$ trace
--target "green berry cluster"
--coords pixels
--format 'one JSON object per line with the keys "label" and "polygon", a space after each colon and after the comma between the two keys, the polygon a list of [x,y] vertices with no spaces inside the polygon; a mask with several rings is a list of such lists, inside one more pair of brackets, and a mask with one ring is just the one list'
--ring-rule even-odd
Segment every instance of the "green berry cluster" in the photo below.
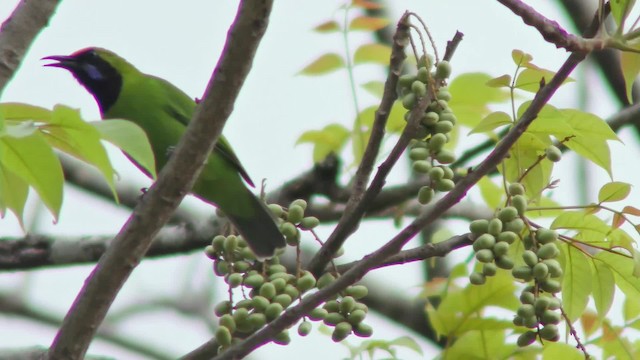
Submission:
{"label": "green berry cluster", "polygon": [[[214,274],[223,278],[229,288],[229,299],[218,303],[214,310],[219,319],[219,326],[215,334],[218,344],[224,349],[239,339],[260,329],[266,324],[280,316],[283,311],[304,294],[314,289],[324,287],[336,279],[330,274],[325,274],[316,281],[314,274],[298,269],[291,274],[276,256],[263,262],[258,261],[244,239],[240,236],[233,235],[225,236],[219,235],[214,237],[211,244],[205,248],[205,254],[214,261]],[[348,287],[341,295],[335,297],[321,308],[314,310],[315,314],[308,317],[313,320],[324,320],[326,324],[335,326],[333,339],[340,342],[351,333],[361,336],[371,336],[372,328],[362,322],[367,312],[367,306],[357,301],[367,295],[367,288],[361,285]],[[311,230],[319,225],[319,219],[304,215],[307,205],[306,201],[299,199],[294,201],[286,209],[274,203],[268,206],[280,223],[280,230],[290,246],[300,245],[301,231]],[[290,342],[289,331],[285,330],[276,336],[273,341],[284,346]],[[305,320],[298,326],[298,333],[304,337],[312,330],[311,322]],[[242,300],[233,301],[233,292],[242,293]],[[334,311],[334,304],[338,304],[338,311]],[[324,315],[317,312],[323,309]]]}
{"label": "green berry cluster", "polygon": [[404,120],[408,120],[412,109],[420,98],[426,95],[429,86],[434,87],[435,99],[427,108],[421,119],[421,127],[409,153],[410,158],[413,162],[412,168],[416,172],[428,175],[430,180],[429,184],[421,188],[418,195],[419,202],[426,205],[433,199],[435,191],[447,192],[453,189],[455,185],[453,181],[454,171],[447,165],[455,162],[455,154],[451,151],[443,148],[450,140],[449,134],[457,123],[457,119],[452,110],[448,105],[451,95],[446,86],[436,86],[436,78],[440,84],[451,75],[451,64],[447,61],[440,61],[437,65],[435,71],[431,73],[431,65],[434,61],[429,57],[423,57],[419,63],[421,64],[416,74],[407,74],[400,77],[399,82],[402,98],[402,104],[407,110]]}

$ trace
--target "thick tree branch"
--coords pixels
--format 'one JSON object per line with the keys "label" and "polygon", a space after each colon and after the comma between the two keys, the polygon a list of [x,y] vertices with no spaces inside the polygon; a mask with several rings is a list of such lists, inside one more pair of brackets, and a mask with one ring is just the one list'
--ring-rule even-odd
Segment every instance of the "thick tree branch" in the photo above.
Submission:
{"label": "thick tree branch", "polygon": [[4,21],[0,27],[0,98],[3,91],[8,83],[11,79],[21,63],[28,49],[38,34],[48,23],[60,1],[58,0],[52,0],[32,1],[22,0],[17,6],[8,19]]}
{"label": "thick tree branch", "polygon": [[183,198],[189,191],[221,132],[225,122],[233,110],[233,105],[250,69],[259,43],[267,27],[272,1],[245,1],[240,3],[236,18],[230,29],[224,49],[203,97],[188,127],[175,152],[161,172],[156,183],[148,191],[96,267],[85,284],[68,313],[49,351],[49,359],[78,359],[83,357],[98,327],[102,322],[109,308],[123,284],[144,255],[161,226],[166,223]]}

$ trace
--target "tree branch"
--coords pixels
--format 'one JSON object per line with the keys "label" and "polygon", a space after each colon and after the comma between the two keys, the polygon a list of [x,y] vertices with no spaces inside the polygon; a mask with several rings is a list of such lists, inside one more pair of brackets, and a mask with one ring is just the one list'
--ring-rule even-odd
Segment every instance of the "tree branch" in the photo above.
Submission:
{"label": "tree branch", "polygon": [[60,1],[56,0],[30,1],[22,0],[16,7],[8,19],[4,21],[0,27],[0,99],[2,93],[18,68],[22,61],[28,49],[38,34],[44,27],[48,25],[49,20],[53,15]]}
{"label": "tree branch", "polygon": [[250,69],[259,43],[267,27],[272,1],[241,1],[235,21],[230,28],[224,49],[203,97],[184,135],[168,163],[162,170],[157,181],[148,191],[96,267],[75,300],[50,348],[49,359],[78,359],[83,357],[98,327],[102,322],[109,308],[123,284],[149,248],[153,238],[170,217],[184,196],[188,193],[220,134],[225,123],[233,109],[233,105]]}

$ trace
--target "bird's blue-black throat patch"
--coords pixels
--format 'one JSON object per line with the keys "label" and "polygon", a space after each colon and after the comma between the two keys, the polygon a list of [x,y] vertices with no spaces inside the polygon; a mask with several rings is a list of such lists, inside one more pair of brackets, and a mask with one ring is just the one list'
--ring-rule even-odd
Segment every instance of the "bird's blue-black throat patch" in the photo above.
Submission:
{"label": "bird's blue-black throat patch", "polygon": [[71,56],[69,63],[61,62],[60,66],[65,68],[71,72],[74,76],[95,98],[99,106],[102,113],[107,112],[115,103],[118,97],[122,87],[122,77],[114,67],[101,57],[92,49],[89,49],[77,52]]}

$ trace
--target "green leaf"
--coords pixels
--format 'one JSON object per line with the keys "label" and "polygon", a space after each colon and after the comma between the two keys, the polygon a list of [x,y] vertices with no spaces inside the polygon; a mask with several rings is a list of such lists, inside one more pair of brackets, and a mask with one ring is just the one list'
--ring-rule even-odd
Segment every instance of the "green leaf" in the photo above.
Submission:
{"label": "green leaf", "polygon": [[484,176],[478,183],[481,195],[488,207],[492,209],[498,208],[501,204],[501,200],[503,199],[503,189],[499,186],[494,183],[488,176]]}
{"label": "green leaf", "polygon": [[611,307],[614,298],[615,290],[615,279],[613,274],[609,268],[601,262],[592,260],[593,286],[593,297],[599,320],[603,321]]}
{"label": "green leaf", "polygon": [[592,284],[591,271],[588,259],[581,251],[572,246],[563,245],[565,262],[562,292],[562,301],[565,312],[572,323],[579,318],[586,308],[592,289]]}
{"label": "green leaf", "polygon": [[[630,103],[632,100],[632,91],[635,80],[640,72],[640,54],[632,52],[627,51],[623,51],[620,55],[620,65],[625,83],[627,99]],[[615,0],[610,3],[615,3]]]}
{"label": "green leaf", "polygon": [[350,135],[350,131],[340,124],[329,124],[321,130],[310,130],[303,133],[296,142],[296,144],[306,143],[310,143],[314,144],[313,157],[314,162],[320,162],[326,158],[330,153],[338,153],[346,143]]}
{"label": "green leaf", "polygon": [[628,322],[640,316],[640,303],[636,298],[625,297],[623,308],[623,317],[625,322]]}
{"label": "green leaf", "polygon": [[150,176],[155,180],[156,176],[155,159],[147,136],[144,130],[134,123],[126,120],[116,119],[111,119],[107,121],[92,122],[90,123],[100,134],[101,138],[113,144],[129,155],[133,160],[149,172]]}
{"label": "green leaf", "polygon": [[615,21],[617,26],[620,27],[624,26],[625,19],[626,19],[636,0],[611,0],[610,3],[611,9],[611,13]]}
{"label": "green leaf", "polygon": [[333,53],[329,53],[321,56],[299,72],[304,75],[314,76],[329,73],[345,67],[345,62],[341,55]]}
{"label": "green leaf", "polygon": [[530,63],[533,59],[533,57],[529,54],[522,51],[522,50],[515,49],[513,50],[512,51],[512,58],[514,62],[515,65],[519,67],[524,67]]}
{"label": "green leaf", "polygon": [[466,332],[457,338],[453,345],[445,349],[442,355],[442,359],[506,359],[517,349],[516,345],[510,344],[506,341],[504,331],[498,330],[494,331],[472,331]]}
{"label": "green leaf", "polygon": [[506,113],[501,111],[497,111],[489,114],[481,120],[479,124],[470,131],[469,134],[487,132],[492,131],[499,127],[512,124],[512,120],[510,116]]}
{"label": "green leaf", "polygon": [[[508,182],[517,182],[522,174],[530,168],[521,182],[524,186],[529,199],[535,202],[541,196],[541,192],[549,183],[553,166],[553,162],[545,161],[538,162],[538,157],[543,154],[546,147],[551,144],[549,137],[531,133],[525,131],[510,151],[510,157],[505,159],[506,178]],[[497,167],[501,171],[502,167]]]}
{"label": "green leaf", "polygon": [[493,78],[486,82],[486,85],[490,87],[510,87],[511,83],[511,76],[507,74],[503,75],[495,78]]}
{"label": "green leaf", "polygon": [[[387,133],[393,133],[400,134],[403,130],[406,125],[406,122],[404,118],[404,115],[406,111],[400,102],[396,101],[393,105],[389,116],[387,121],[386,128]],[[453,136],[449,132],[450,138],[449,142],[453,141]]]}
{"label": "green leaf", "polygon": [[454,78],[449,84],[449,88],[452,98],[449,105],[456,115],[461,124],[473,128],[480,122],[482,118],[491,112],[488,105],[494,103],[500,103],[509,99],[509,93],[503,89],[495,88],[487,86],[487,82],[491,80],[491,76],[484,73],[465,73]]}
{"label": "green leaf", "polygon": [[349,30],[353,31],[357,31],[361,30],[366,31],[376,31],[385,27],[391,22],[387,19],[378,17],[358,16],[351,21],[349,25]]}
{"label": "green leaf", "polygon": [[640,299],[640,278],[633,275],[633,269],[634,267],[633,260],[622,255],[604,251],[602,251],[595,256],[596,261],[600,261],[612,271],[616,280],[616,284],[628,298],[635,299]]}
{"label": "green leaf", "polygon": [[0,112],[5,119],[19,121],[34,121],[49,122],[51,119],[51,111],[45,108],[37,106],[21,103],[13,103],[4,103],[0,104]]}
{"label": "green leaf", "polygon": [[527,215],[533,218],[548,217],[556,217],[563,213],[564,211],[559,203],[550,198],[546,196],[542,196],[529,204],[529,207],[535,207],[558,208],[551,210],[539,210],[541,211],[529,210],[527,211]]}
{"label": "green leaf", "polygon": [[355,51],[354,58],[354,64],[373,63],[384,65],[388,65],[390,60],[391,50],[389,46],[381,44],[375,43],[370,44],[365,44],[361,46]]}
{"label": "green leaf", "polygon": [[2,166],[0,166],[0,217],[4,218],[7,207],[16,217],[23,227],[23,213],[25,204],[28,196],[29,188],[28,183],[14,173]]}
{"label": "green leaf", "polygon": [[578,232],[579,236],[575,236],[586,242],[593,243],[603,241],[611,230],[610,226],[594,215],[585,213],[581,211],[567,211],[556,218],[553,222],[551,226],[552,229],[563,229],[574,230]]}
{"label": "green leaf", "polygon": [[599,203],[610,202],[614,202],[624,200],[629,194],[631,190],[631,185],[627,183],[621,182],[611,182],[606,184],[601,188],[599,192],[598,199]]}
{"label": "green leaf", "polygon": [[[542,83],[546,84],[549,83],[552,78],[555,74],[555,72],[545,69],[541,69],[527,68],[520,72],[517,77],[515,83],[515,88],[534,93],[538,92],[540,88]],[[563,83],[563,84],[574,80],[568,78]]]}
{"label": "green leaf", "polygon": [[542,352],[543,360],[555,360],[559,359],[566,360],[580,360],[584,359],[584,354],[579,351],[576,347],[568,344],[560,343],[546,342]]}
{"label": "green leaf", "polygon": [[388,344],[406,348],[412,350],[417,353],[423,356],[423,352],[421,348],[417,342],[412,338],[408,336],[403,336],[393,340]]}
{"label": "green leaf", "polygon": [[0,137],[0,166],[4,169],[6,168],[34,188],[45,205],[50,211],[57,221],[62,201],[63,186],[64,180],[61,166],[58,159],[50,146],[39,132],[37,132],[29,136],[18,138],[7,136]]}
{"label": "green leaf", "polygon": [[340,25],[335,21],[334,20],[330,20],[322,23],[313,28],[313,32],[314,31],[321,33],[327,33],[336,32],[341,30]]}
{"label": "green leaf", "polygon": [[383,94],[384,90],[384,83],[380,81],[369,81],[369,82],[362,84],[361,87],[368,91],[371,94],[376,97],[381,98]]}

